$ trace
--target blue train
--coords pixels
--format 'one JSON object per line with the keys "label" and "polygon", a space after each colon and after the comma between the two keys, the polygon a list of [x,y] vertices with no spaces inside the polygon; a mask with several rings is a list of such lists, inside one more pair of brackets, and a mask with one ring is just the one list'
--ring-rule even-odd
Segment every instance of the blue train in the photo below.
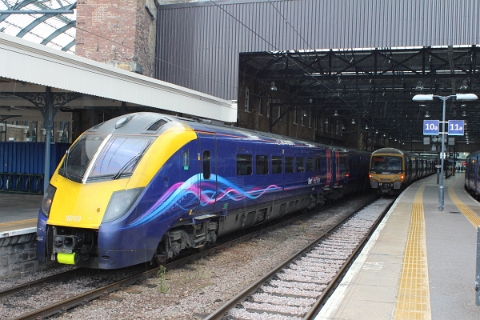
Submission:
{"label": "blue train", "polygon": [[470,153],[466,158],[465,177],[465,188],[471,195],[477,199],[480,199],[480,170],[479,166],[480,156],[480,150],[475,152]]}
{"label": "blue train", "polygon": [[135,113],[122,116],[97,125],[83,133],[71,146],[55,171],[44,197],[38,218],[37,253],[39,261],[51,261],[93,268],[114,269],[151,261],[161,263],[178,255],[181,250],[189,248],[200,248],[216,242],[217,238],[231,232],[266,222],[296,211],[309,209],[352,193],[359,193],[369,188],[368,175],[370,153],[297,140],[286,137],[153,113]]}

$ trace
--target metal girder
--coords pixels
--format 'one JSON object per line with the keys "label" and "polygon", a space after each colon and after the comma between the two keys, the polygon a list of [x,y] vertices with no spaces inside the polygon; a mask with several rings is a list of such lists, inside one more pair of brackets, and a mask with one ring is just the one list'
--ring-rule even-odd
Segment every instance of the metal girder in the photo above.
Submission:
{"label": "metal girder", "polygon": [[41,43],[43,45],[45,45],[54,39],[54,38],[63,33],[68,29],[76,27],[76,21],[71,21],[71,22],[60,28],[56,30],[51,34],[44,39]]}
{"label": "metal girder", "polygon": [[[56,1],[59,5],[59,9],[53,9],[43,4],[37,0],[26,0],[16,1],[15,5],[11,5],[5,0],[1,0],[9,10],[0,10],[0,15],[7,14],[7,15],[14,14],[38,14],[49,15],[68,14],[72,14],[75,12],[72,10],[76,8],[76,2],[72,3],[71,5],[65,6],[58,0]],[[34,4],[40,9],[36,10],[21,10],[30,4]],[[3,17],[4,20],[7,17]]]}
{"label": "metal girder", "polygon": [[[480,77],[478,72],[477,53],[480,49],[476,46],[463,46],[461,47],[422,47],[402,49],[344,50],[318,50],[314,52],[293,52],[248,53],[240,55],[240,72],[251,70],[241,76],[257,84],[253,87],[266,88],[273,80],[278,89],[274,96],[280,98],[285,111],[291,110],[295,106],[304,106],[323,116],[327,116],[336,110],[340,116],[349,121],[354,118],[388,136],[393,135],[405,141],[408,139],[418,141],[423,139],[422,124],[427,110],[431,119],[440,119],[441,104],[437,101],[420,104],[411,100],[414,94],[421,93],[441,95],[475,91],[480,85]],[[480,123],[480,101],[461,103],[453,100],[449,101],[447,119],[466,119],[468,124]],[[471,137],[480,137],[480,126],[468,125],[466,129]],[[262,89],[257,93],[262,94]]]}

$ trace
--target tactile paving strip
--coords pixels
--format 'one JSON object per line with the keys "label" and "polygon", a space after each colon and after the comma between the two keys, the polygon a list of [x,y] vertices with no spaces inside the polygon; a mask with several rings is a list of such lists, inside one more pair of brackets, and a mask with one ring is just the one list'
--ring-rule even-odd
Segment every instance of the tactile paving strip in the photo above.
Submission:
{"label": "tactile paving strip", "polygon": [[409,231],[404,258],[403,266],[393,319],[431,319],[430,299],[426,245],[425,226],[423,202],[422,200],[425,187],[425,182],[415,194]]}
{"label": "tactile paving strip", "polygon": [[464,181],[460,179],[456,179],[458,180],[456,181],[448,187],[448,192],[450,197],[452,201],[458,208],[462,213],[470,222],[477,229],[480,225],[480,217],[478,216],[467,206],[459,199],[454,190],[454,185],[459,181]]}

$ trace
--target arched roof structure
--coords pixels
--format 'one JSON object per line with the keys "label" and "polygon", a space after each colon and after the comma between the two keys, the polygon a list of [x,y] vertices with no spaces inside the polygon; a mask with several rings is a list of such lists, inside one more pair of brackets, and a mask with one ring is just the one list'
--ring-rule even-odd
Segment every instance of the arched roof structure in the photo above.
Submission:
{"label": "arched roof structure", "polygon": [[60,50],[71,53],[75,53],[76,19],[76,0],[0,0],[0,32]]}

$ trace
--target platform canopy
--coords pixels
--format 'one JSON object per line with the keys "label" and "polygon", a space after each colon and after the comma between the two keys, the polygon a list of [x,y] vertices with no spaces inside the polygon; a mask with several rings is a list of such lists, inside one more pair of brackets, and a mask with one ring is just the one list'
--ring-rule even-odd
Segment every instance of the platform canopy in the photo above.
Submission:
{"label": "platform canopy", "polygon": [[53,93],[74,93],[79,95],[63,106],[69,108],[102,107],[128,107],[133,106],[148,107],[156,110],[217,120],[230,123],[236,122],[237,116],[236,105],[229,101],[179,86],[113,67],[91,60],[0,33],[0,101],[0,115],[13,109],[36,109],[34,98],[25,99],[26,94],[36,95],[45,93],[48,87]]}
{"label": "platform canopy", "polygon": [[75,53],[76,19],[76,7],[77,1],[73,0],[0,0],[0,32],[50,47],[71,53]]}

